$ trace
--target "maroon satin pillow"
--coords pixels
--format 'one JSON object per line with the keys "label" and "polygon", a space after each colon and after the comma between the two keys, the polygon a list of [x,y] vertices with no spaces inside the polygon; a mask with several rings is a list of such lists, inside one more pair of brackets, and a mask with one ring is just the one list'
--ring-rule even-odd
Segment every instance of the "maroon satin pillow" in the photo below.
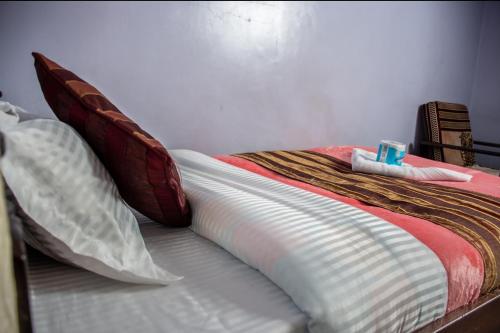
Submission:
{"label": "maroon satin pillow", "polygon": [[111,174],[124,200],[132,207],[151,219],[169,226],[177,227],[190,225],[190,211],[188,202],[181,187],[180,178],[173,160],[163,146],[135,123],[118,110],[109,100],[94,87],[39,53],[33,53],[37,75],[46,100],[58,118],[76,129],[92,148]]}

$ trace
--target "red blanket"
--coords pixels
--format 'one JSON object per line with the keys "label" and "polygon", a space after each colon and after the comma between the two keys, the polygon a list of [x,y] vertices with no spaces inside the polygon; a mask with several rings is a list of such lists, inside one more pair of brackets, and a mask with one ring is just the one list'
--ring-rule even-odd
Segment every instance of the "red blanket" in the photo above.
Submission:
{"label": "red blanket", "polygon": [[[231,156],[220,156],[216,158],[231,164],[290,185],[302,188],[355,206],[399,226],[409,232],[435,252],[442,262],[448,274],[448,312],[472,301],[478,297],[483,283],[484,266],[481,256],[477,250],[465,240],[448,230],[433,223],[413,217],[399,214],[380,208],[367,205],[357,200],[345,197],[306,183],[288,178],[243,159]],[[500,178],[488,175],[481,172],[424,159],[409,155],[404,162],[417,166],[439,166],[473,175],[472,181],[467,183],[451,182],[432,182],[440,184],[488,194],[500,197]],[[352,146],[336,147],[318,148],[312,150],[350,162]],[[374,149],[363,147],[368,150],[374,151]]]}

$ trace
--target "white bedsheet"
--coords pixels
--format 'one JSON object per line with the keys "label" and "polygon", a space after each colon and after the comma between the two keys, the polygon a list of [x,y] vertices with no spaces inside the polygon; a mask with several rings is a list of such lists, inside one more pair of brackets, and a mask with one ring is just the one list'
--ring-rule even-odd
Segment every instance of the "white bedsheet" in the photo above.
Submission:
{"label": "white bedsheet", "polygon": [[433,252],[407,232],[379,218],[343,203],[277,182],[192,151],[178,150],[170,151],[182,173],[182,183],[193,210],[193,230],[220,245],[245,262],[261,271],[285,291],[303,311],[311,317],[308,325],[310,332],[407,332],[412,331],[443,315],[447,304],[447,279],[444,267]]}
{"label": "white bedsheet", "polygon": [[[197,332],[246,332],[297,333],[306,331],[307,317],[301,313],[288,296],[264,276],[213,243],[197,235],[188,229],[170,229],[155,223],[141,223],[141,231],[153,258],[158,265],[166,267],[185,278],[165,287],[161,287],[123,283],[103,277],[87,271],[58,263],[42,255],[31,259],[29,272],[32,315],[35,333],[81,332],[135,332],[141,333],[160,332],[168,333]],[[138,217],[143,222],[148,220],[144,217]]]}

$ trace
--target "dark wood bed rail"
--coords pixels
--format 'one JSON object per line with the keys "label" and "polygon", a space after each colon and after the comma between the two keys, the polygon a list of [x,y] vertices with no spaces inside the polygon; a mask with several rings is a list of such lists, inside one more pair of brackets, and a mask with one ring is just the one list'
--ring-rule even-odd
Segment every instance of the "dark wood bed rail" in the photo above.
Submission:
{"label": "dark wood bed rail", "polygon": [[32,331],[30,303],[29,298],[29,293],[27,271],[27,267],[28,263],[26,250],[22,235],[22,226],[20,222],[10,218],[10,227],[12,240],[13,254],[13,262],[17,288],[17,304],[18,310],[19,332],[22,333],[31,333]]}
{"label": "dark wood bed rail", "polygon": [[[468,148],[460,146],[439,143],[426,141],[422,141],[421,144],[422,146],[442,148],[446,148],[450,149],[476,153],[485,155],[496,156],[500,156],[500,152],[498,151],[486,150],[484,149]],[[475,144],[488,146],[495,147],[499,147],[500,145],[493,143],[489,143],[478,141],[474,141]]]}
{"label": "dark wood bed rail", "polygon": [[486,333],[496,333],[500,332],[500,288],[495,291],[481,297],[473,303],[462,307],[431,323],[416,332],[419,333],[429,333],[433,332],[446,333],[456,333],[454,332],[467,333],[477,332]]}
{"label": "dark wood bed rail", "polygon": [[[6,224],[4,227],[10,231],[10,239],[12,258],[11,263],[14,272],[16,293],[17,309],[18,329],[20,333],[32,333],[31,315],[29,299],[29,293],[27,271],[28,264],[26,248],[23,239],[23,228],[20,219],[13,219],[9,218],[9,210],[6,198],[6,189],[4,185],[3,177],[0,172],[0,191],[3,210],[2,215],[7,220],[2,222]],[[0,157],[4,155],[5,147],[2,133],[0,131]],[[8,258],[2,258],[2,260],[8,260]]]}

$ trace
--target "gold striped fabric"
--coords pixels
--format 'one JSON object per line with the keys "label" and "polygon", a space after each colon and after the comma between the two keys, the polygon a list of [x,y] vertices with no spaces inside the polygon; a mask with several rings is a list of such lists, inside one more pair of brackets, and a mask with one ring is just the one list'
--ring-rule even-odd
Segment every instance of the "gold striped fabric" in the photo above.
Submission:
{"label": "gold striped fabric", "polygon": [[453,112],[441,110],[439,110],[439,116],[441,120],[448,120],[469,121],[468,114],[467,112]]}
{"label": "gold striped fabric", "polygon": [[390,211],[420,218],[433,222],[454,232],[470,242],[481,254],[484,262],[485,270],[485,277],[481,292],[486,293],[498,287],[500,283],[500,199],[482,194],[444,186],[385,176],[353,172],[349,163],[342,161],[330,156],[310,151],[271,151],[264,152],[237,154],[235,156],[248,160],[286,177],[316,186],[347,197],[353,198],[374,206],[381,207]]}
{"label": "gold striped fabric", "polygon": [[448,130],[467,131],[467,130],[470,131],[470,124],[467,120],[467,122],[458,122],[442,120],[440,122],[441,128]]}

